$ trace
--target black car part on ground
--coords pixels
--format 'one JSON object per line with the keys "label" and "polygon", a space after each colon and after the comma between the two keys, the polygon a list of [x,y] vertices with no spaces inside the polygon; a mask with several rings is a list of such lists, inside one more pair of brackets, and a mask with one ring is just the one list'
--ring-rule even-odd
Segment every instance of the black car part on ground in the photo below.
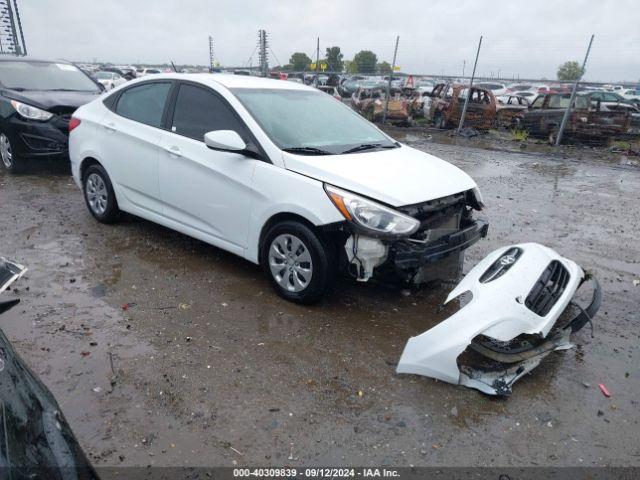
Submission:
{"label": "black car part on ground", "polygon": [[[40,479],[61,480],[91,480],[98,479],[96,472],[89,463],[53,395],[16,353],[4,333],[0,330],[0,478],[12,480]],[[0,278],[9,279],[7,283],[0,283],[3,287],[0,292],[26,270],[17,264],[0,258]],[[19,299],[14,299],[0,303],[0,315],[19,303]]]}

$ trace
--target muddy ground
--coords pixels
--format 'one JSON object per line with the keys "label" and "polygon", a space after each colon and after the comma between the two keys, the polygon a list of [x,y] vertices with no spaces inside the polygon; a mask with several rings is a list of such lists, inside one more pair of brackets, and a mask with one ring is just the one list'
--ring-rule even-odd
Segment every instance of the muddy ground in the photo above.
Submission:
{"label": "muddy ground", "polygon": [[[12,176],[0,172],[0,253],[29,266],[29,271],[6,296],[19,295],[23,303],[1,319],[2,327],[22,356],[56,396],[79,441],[95,465],[439,465],[640,465],[639,426],[640,377],[638,345],[640,290],[632,281],[640,276],[639,213],[640,169],[623,160],[506,152],[432,143],[426,136],[402,135],[409,143],[451,161],[473,176],[482,189],[491,225],[488,238],[468,250],[466,270],[494,248],[514,242],[535,241],[549,245],[594,272],[603,284],[605,296],[592,339],[588,327],[576,335],[577,349],[552,354],[534,373],[517,383],[509,400],[490,398],[475,391],[416,376],[394,374],[395,366],[406,340],[451,315],[455,309],[436,310],[451,287],[446,285],[413,291],[410,295],[343,280],[332,297],[317,307],[298,307],[277,298],[256,266],[196,240],[131,216],[112,226],[98,224],[91,217],[70,177],[60,174]],[[597,387],[603,382],[613,395],[606,399]],[[115,385],[111,385],[110,353],[114,361]],[[586,302],[589,290],[578,297]]]}

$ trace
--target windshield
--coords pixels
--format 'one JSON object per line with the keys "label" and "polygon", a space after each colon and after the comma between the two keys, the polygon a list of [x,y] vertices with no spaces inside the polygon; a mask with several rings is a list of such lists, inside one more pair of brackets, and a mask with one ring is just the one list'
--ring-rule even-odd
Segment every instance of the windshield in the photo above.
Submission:
{"label": "windshield", "polygon": [[73,65],[62,63],[18,61],[1,61],[0,66],[0,82],[7,88],[25,90],[64,90],[96,92],[100,91],[98,86],[85,74]]}
{"label": "windshield", "polygon": [[279,89],[237,89],[231,90],[251,114],[274,143],[283,150],[294,148],[320,149],[329,153],[342,153],[354,147],[366,144],[378,144],[382,147],[392,147],[396,144],[359,115],[335,99],[321,92],[315,91]]}
{"label": "windshield", "polygon": [[95,74],[95,78],[100,79],[111,79],[115,76],[114,75],[113,73],[105,72],[98,72]]}

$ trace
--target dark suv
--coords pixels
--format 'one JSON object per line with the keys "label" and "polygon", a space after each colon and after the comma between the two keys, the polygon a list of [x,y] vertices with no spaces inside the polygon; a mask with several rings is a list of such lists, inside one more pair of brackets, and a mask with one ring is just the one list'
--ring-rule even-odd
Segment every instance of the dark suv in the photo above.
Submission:
{"label": "dark suv", "polygon": [[80,106],[89,102],[102,93],[102,87],[81,70],[69,62],[23,59],[15,58],[0,58],[0,164],[10,171],[14,172],[22,170],[30,163],[45,160],[68,161],[68,124],[72,113]]}

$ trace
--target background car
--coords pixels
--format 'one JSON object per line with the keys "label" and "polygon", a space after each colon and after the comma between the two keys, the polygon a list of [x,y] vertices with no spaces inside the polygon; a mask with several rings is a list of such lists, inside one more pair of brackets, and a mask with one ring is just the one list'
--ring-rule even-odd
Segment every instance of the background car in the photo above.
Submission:
{"label": "background car", "polygon": [[538,95],[537,90],[535,91],[531,91],[528,90],[524,91],[514,91],[512,95],[519,97],[525,98],[528,102],[529,104],[533,102]]}
{"label": "background car", "polygon": [[337,100],[342,101],[342,98],[338,91],[337,87],[324,85],[318,85],[317,89],[323,92],[328,94]]}
{"label": "background car", "polygon": [[634,89],[627,89],[620,92],[619,93],[623,98],[636,104],[636,105],[640,105],[640,90]]}
{"label": "background car", "polygon": [[506,85],[501,83],[487,82],[482,82],[478,83],[475,83],[473,86],[477,88],[482,89],[488,90],[492,92],[494,96],[499,96],[507,94],[508,90]]}
{"label": "background car", "polygon": [[154,74],[158,74],[162,73],[162,70],[157,68],[143,68],[139,73],[138,71],[138,76],[144,76]]}
{"label": "background car", "polygon": [[80,106],[94,99],[101,94],[104,88],[87,74],[69,62],[38,60],[9,57],[0,58],[0,155],[3,167],[12,172],[20,171],[36,161],[51,160],[68,163],[68,127],[71,114]]}
{"label": "background car", "polygon": [[126,82],[127,80],[118,74],[114,72],[104,71],[99,71],[92,75],[96,80],[104,86],[107,91]]}
{"label": "background car", "polygon": [[127,80],[131,80],[137,76],[135,69],[132,67],[125,67],[108,65],[104,65],[96,71],[104,71],[116,73]]}

